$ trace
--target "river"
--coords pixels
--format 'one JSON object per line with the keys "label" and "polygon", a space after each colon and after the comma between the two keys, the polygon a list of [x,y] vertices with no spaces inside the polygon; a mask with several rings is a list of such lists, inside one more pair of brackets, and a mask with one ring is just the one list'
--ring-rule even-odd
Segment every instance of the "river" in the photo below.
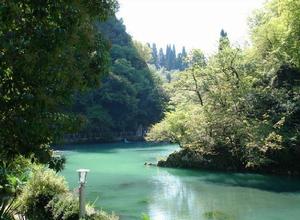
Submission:
{"label": "river", "polygon": [[156,162],[159,158],[164,157],[178,148],[174,145],[153,145],[142,143],[118,144],[77,145],[69,146],[63,152],[67,158],[67,163],[65,169],[62,173],[66,178],[71,189],[78,186],[78,175],[75,171],[80,168],[86,168],[91,170],[88,176],[86,191],[87,200],[94,204],[98,208],[102,208],[109,212],[113,211],[120,216],[120,220],[130,220],[141,219],[142,212],[149,215],[152,220],[205,220],[209,219],[218,220],[293,220],[300,219],[300,180],[295,178],[250,174],[213,172],[179,169],[163,168],[144,166],[144,162]]}

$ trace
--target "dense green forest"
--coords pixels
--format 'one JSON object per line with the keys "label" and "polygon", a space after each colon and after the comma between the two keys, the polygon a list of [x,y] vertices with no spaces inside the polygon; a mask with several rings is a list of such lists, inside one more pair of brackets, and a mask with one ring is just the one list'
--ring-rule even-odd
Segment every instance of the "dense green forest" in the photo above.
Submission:
{"label": "dense green forest", "polygon": [[154,123],[159,121],[162,117],[167,97],[162,87],[162,83],[160,79],[154,72],[150,71],[145,60],[147,55],[143,49],[147,47],[138,42],[133,42],[131,38],[126,32],[125,26],[123,25],[122,20],[112,17],[107,22],[97,22],[97,29],[110,44],[110,70],[107,75],[102,79],[100,88],[95,89],[84,93],[77,94],[75,97],[75,103],[71,111],[84,117],[87,122],[80,132],[82,133],[102,135],[104,140],[108,140],[119,134],[120,136],[120,132],[135,132],[139,129],[145,130],[149,126]]}
{"label": "dense green forest", "polygon": [[73,132],[79,120],[72,114],[68,114],[62,110],[72,102],[74,93],[99,86],[100,78],[109,70],[109,46],[101,33],[97,32],[94,24],[95,20],[103,20],[109,16],[113,15],[117,4],[115,1],[103,1],[92,6],[94,1],[89,1],[66,3],[62,2],[56,3],[31,1],[24,3],[17,1],[7,1],[1,4],[1,39],[1,52],[0,63],[1,67],[0,90],[1,94],[0,101],[0,152],[1,158],[13,158],[20,154],[26,156],[34,155],[39,162],[47,161],[51,155],[50,144],[66,132]]}
{"label": "dense green forest", "polygon": [[[0,2],[0,129],[0,219],[11,220],[18,214],[32,220],[49,219],[79,219],[79,207],[78,198],[69,192],[65,180],[56,173],[63,168],[64,159],[59,157],[53,152],[51,144],[66,133],[74,132],[81,120],[72,113],[65,111],[72,102],[74,93],[99,87],[101,77],[109,70],[109,46],[104,37],[97,29],[94,22],[102,21],[114,15],[118,7],[118,3],[114,0],[97,1],[93,0],[67,1],[24,1],[10,0]],[[86,215],[86,219],[117,219],[102,212],[98,211],[94,210]]]}
{"label": "dense green forest", "polygon": [[193,50],[188,59],[189,67],[184,71],[179,73],[168,89],[171,99],[166,116],[161,122],[153,126],[148,136],[148,140],[157,141],[169,141],[180,144],[182,151],[171,154],[166,161],[160,161],[158,165],[167,166],[235,170],[243,170],[267,172],[279,172],[299,174],[300,168],[300,132],[300,40],[300,1],[274,0],[265,4],[262,9],[255,11],[254,15],[249,19],[249,26],[251,31],[252,47],[242,48],[232,45],[225,31],[221,31],[218,51],[211,56],[205,57],[201,50]]}

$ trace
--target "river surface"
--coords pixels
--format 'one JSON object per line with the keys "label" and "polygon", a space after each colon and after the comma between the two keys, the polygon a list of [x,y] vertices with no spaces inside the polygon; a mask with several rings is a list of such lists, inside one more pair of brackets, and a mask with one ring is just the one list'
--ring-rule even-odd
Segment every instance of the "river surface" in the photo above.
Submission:
{"label": "river surface", "polygon": [[71,190],[78,186],[78,175],[75,171],[80,168],[86,168],[91,170],[88,176],[86,191],[87,200],[94,203],[96,207],[110,212],[113,211],[120,216],[120,220],[130,220],[141,219],[142,212],[149,215],[152,220],[205,220],[209,219],[218,220],[296,220],[300,219],[300,179],[251,174],[210,172],[180,169],[161,168],[149,166],[144,166],[144,162],[156,162],[159,158],[164,157],[178,148],[174,145],[151,145],[143,143],[135,143],[133,144],[112,144],[80,145],[68,146],[67,150],[63,151],[67,158],[66,168],[62,173],[68,180]]}

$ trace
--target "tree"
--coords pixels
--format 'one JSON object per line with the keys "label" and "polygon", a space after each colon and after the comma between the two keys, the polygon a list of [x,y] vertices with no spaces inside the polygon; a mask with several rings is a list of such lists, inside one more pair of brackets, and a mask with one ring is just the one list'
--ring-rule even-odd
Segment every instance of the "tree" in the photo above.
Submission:
{"label": "tree", "polygon": [[268,61],[264,64],[276,65],[278,69],[281,64],[289,64],[298,68],[300,68],[300,54],[299,50],[300,44],[299,40],[296,40],[300,34],[300,11],[299,13],[300,3],[296,0],[274,0],[267,3],[263,8],[256,11],[250,19],[250,27],[252,35],[252,39],[254,46],[254,57]]}
{"label": "tree", "polygon": [[166,50],[166,66],[165,66],[167,70],[171,70],[172,60],[172,53],[171,46],[169,45],[167,45]]}
{"label": "tree", "polygon": [[155,65],[156,69],[157,68],[159,67],[158,54],[157,48],[155,43],[153,43],[152,46],[152,59],[151,63]]}
{"label": "tree", "polygon": [[299,115],[300,103],[300,83],[299,54],[296,50],[298,44],[299,28],[299,1],[289,0],[274,0],[267,3],[262,10],[257,12],[251,22],[253,46],[244,50],[231,45],[226,33],[223,29],[220,34],[219,50],[206,60],[201,51],[193,51],[192,55],[188,60],[189,68],[177,75],[177,79],[170,84],[171,103],[168,109],[172,109],[161,122],[153,126],[148,135],[149,140],[168,141],[177,143],[184,149],[180,152],[172,154],[168,159],[170,165],[215,169],[246,170],[269,172],[291,173],[300,174],[300,165],[299,161],[300,153],[299,149],[300,137],[299,131],[300,125]]}
{"label": "tree", "polygon": [[177,57],[175,45],[173,44],[171,56],[172,56],[171,63],[171,69],[177,69],[176,65],[176,61]]}
{"label": "tree", "polygon": [[[169,43],[166,47],[166,52],[164,55],[164,51],[161,47],[157,56],[157,64],[156,68],[164,68],[168,71],[181,70],[181,71],[187,68],[186,57],[187,59],[187,54],[184,46],[182,49],[182,52],[177,54],[176,52],[176,48],[174,44],[171,46]],[[155,56],[156,46],[154,47],[155,49],[153,50],[152,48],[152,52],[153,56]],[[151,61],[150,64],[153,64],[153,61]]]}
{"label": "tree", "polygon": [[226,38],[227,36],[227,32],[224,31],[224,29],[221,29],[220,36],[222,38]]}
{"label": "tree", "polygon": [[[172,91],[173,97],[179,96],[182,98],[177,98],[182,101],[179,102],[184,102],[188,103],[190,99],[196,102],[200,103],[203,107],[203,95],[207,89],[205,81],[206,74],[204,70],[206,64],[206,60],[201,50],[192,50],[188,58],[189,62],[189,67],[184,71],[179,73],[177,79],[172,86],[173,87]],[[184,95],[186,101],[183,101],[182,95]]]}
{"label": "tree", "polygon": [[77,114],[81,114],[86,119],[87,123],[80,133],[86,135],[92,135],[96,133],[103,136],[103,140],[107,141],[125,131],[134,132],[141,126],[145,128],[161,119],[164,110],[166,99],[161,83],[153,73],[148,68],[146,61],[150,62],[151,50],[148,46],[136,41],[132,41],[131,37],[126,33],[126,29],[122,21],[112,16],[110,19],[102,23],[97,23],[98,31],[111,42],[111,49],[110,53],[111,61],[111,70],[107,76],[103,78],[101,87],[89,91],[78,95],[71,111]]}
{"label": "tree", "polygon": [[171,46],[172,45],[167,45],[166,50],[166,64],[165,66],[168,71],[175,69],[176,69],[176,52],[175,45]]}
{"label": "tree", "polygon": [[217,166],[215,161],[221,160],[223,165],[233,167],[237,169],[243,167],[244,159],[242,143],[248,138],[249,132],[243,125],[246,118],[244,114],[244,104],[242,97],[250,91],[251,85],[245,78],[248,68],[244,61],[245,59],[240,49],[227,46],[214,55],[207,61],[200,50],[194,50],[188,58],[189,66],[185,71],[178,74],[178,79],[173,82],[169,92],[172,94],[171,101],[174,111],[167,114],[166,118],[160,123],[154,126],[149,133],[149,140],[169,140],[178,143],[181,147],[194,149],[201,153],[202,160],[211,160],[214,167]]}
{"label": "tree", "polygon": [[162,48],[159,49],[158,59],[159,65],[162,69],[163,66],[164,68],[166,64],[166,57],[165,56]]}
{"label": "tree", "polygon": [[1,3],[0,18],[0,44],[1,49],[0,64],[1,68],[0,79],[0,155],[2,159],[7,159],[19,154],[28,155],[34,154],[41,162],[49,159],[49,145],[65,131],[73,130],[75,119],[71,115],[64,112],[63,107],[70,102],[74,92],[98,85],[100,76],[108,72],[108,45],[94,28],[94,21],[98,19],[103,20],[114,13],[118,3],[113,0],[96,1],[92,0],[80,1],[5,1]]}
{"label": "tree", "polygon": [[143,43],[137,41],[133,41],[134,46],[137,51],[137,52],[142,59],[147,62],[151,61],[152,58],[153,60],[152,55],[151,48],[146,44],[147,45],[141,44]]}
{"label": "tree", "polygon": [[227,33],[228,32],[226,32],[222,29],[221,29],[219,41],[219,50],[221,50],[226,47],[228,47],[228,46],[230,43]]}
{"label": "tree", "polygon": [[187,55],[185,47],[183,47],[181,52],[178,56],[178,62],[179,70],[183,71],[183,70],[187,68],[187,60],[186,62]]}

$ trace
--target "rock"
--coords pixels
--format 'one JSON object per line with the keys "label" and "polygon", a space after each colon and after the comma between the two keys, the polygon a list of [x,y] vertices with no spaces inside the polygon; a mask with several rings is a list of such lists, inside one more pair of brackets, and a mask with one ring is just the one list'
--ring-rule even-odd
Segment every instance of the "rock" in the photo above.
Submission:
{"label": "rock", "polygon": [[237,157],[232,157],[232,155],[224,150],[223,151],[221,146],[219,152],[205,152],[198,148],[199,149],[185,147],[178,151],[172,153],[164,160],[158,161],[157,166],[162,167],[186,168],[199,169],[220,171],[231,172],[245,172],[268,173],[279,174],[283,175],[296,176],[300,175],[300,172],[297,170],[293,170],[275,169],[272,167],[261,169],[257,168],[245,167],[242,161]]}
{"label": "rock", "polygon": [[144,165],[147,166],[157,166],[157,164],[150,162],[145,162]]}
{"label": "rock", "polygon": [[219,170],[228,170],[226,169],[234,170],[234,169],[231,165],[230,167],[229,161],[225,158],[220,157],[219,155],[207,154],[206,154],[201,151],[189,148],[184,148],[179,151],[174,152],[169,155],[166,160],[162,160],[158,161],[157,166],[164,167],[188,168],[204,169]]}

